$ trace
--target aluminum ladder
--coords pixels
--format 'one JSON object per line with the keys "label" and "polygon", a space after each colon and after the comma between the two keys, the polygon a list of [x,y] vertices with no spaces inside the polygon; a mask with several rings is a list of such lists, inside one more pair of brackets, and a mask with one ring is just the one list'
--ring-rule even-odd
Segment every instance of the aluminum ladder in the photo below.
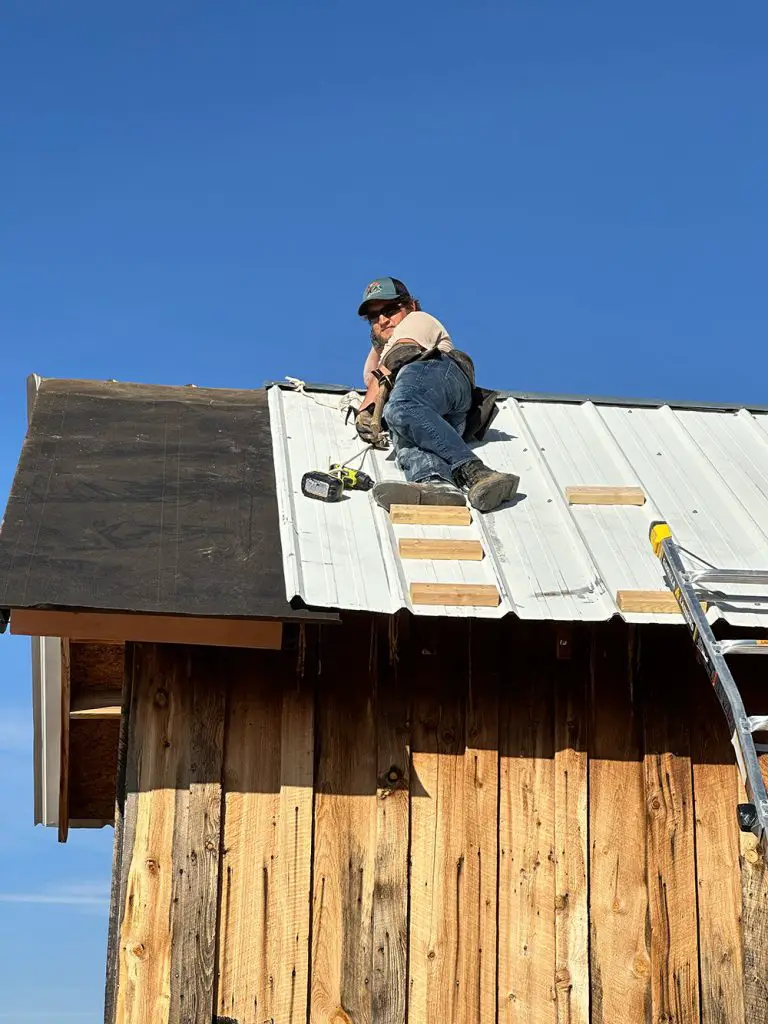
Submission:
{"label": "aluminum ladder", "polygon": [[654,522],[650,529],[650,540],[654,552],[661,561],[667,584],[673,591],[690,632],[696,648],[727,719],[739,769],[750,802],[736,805],[740,830],[755,834],[764,857],[768,858],[768,795],[758,759],[758,751],[753,738],[754,733],[768,729],[768,715],[747,716],[740,692],[725,657],[732,654],[768,654],[768,639],[751,639],[717,640],[708,622],[700,600],[713,584],[768,584],[768,570],[710,569],[690,570],[686,568],[669,526],[664,522]]}

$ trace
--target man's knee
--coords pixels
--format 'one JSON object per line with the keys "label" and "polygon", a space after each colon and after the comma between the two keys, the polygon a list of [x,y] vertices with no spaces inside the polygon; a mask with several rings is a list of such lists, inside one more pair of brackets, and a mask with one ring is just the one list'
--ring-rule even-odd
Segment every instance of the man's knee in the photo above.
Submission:
{"label": "man's knee", "polygon": [[412,422],[415,410],[418,406],[418,400],[407,394],[398,395],[395,391],[385,407],[385,417],[388,425],[395,431],[402,432]]}

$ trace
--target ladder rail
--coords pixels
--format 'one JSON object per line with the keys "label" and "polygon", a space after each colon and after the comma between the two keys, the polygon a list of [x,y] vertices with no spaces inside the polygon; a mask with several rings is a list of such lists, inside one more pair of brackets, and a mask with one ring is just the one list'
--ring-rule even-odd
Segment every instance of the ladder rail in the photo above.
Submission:
{"label": "ladder rail", "polygon": [[[749,828],[756,836],[764,854],[768,856],[768,793],[762,774],[752,733],[754,720],[747,716],[741,695],[725,658],[725,649],[716,639],[703,610],[694,585],[686,569],[668,526],[664,523],[654,523],[651,528],[650,537],[655,553],[660,560],[668,583],[673,590],[696,647],[727,720],[740,771],[749,801],[755,808],[754,819]],[[748,641],[734,641],[732,647],[733,653],[742,653],[752,648],[751,652],[763,653],[764,645],[752,644]]]}

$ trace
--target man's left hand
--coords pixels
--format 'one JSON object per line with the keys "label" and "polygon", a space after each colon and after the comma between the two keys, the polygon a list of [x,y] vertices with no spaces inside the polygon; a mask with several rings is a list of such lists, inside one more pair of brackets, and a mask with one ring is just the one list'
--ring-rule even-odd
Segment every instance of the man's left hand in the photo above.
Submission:
{"label": "man's left hand", "polygon": [[375,437],[373,431],[373,408],[366,408],[359,411],[355,420],[355,426],[358,434],[362,441],[375,447],[383,449],[388,448],[388,443],[384,437],[380,434]]}

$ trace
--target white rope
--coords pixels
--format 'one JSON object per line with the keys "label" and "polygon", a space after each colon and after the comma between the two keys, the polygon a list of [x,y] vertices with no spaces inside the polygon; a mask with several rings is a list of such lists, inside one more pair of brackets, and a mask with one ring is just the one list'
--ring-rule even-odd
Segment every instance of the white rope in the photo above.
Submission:
{"label": "white rope", "polygon": [[[355,391],[350,391],[345,394],[334,399],[324,400],[306,391],[306,383],[298,378],[286,376],[285,379],[295,392],[311,400],[322,407],[333,409],[346,416],[347,412],[350,408],[357,408],[361,398],[360,394]],[[387,431],[382,431],[381,437],[385,440],[384,448],[388,448],[391,442]],[[359,456],[353,456],[351,461]],[[362,462],[366,460],[364,454]],[[364,451],[367,455],[367,447]]]}
{"label": "white rope", "polygon": [[306,384],[303,380],[294,377],[286,376],[285,379],[295,392],[308,398],[317,404],[324,407],[330,408],[345,414],[349,408],[359,403],[360,399],[359,393],[355,391],[350,391],[343,395],[333,399],[326,395],[327,400],[322,399],[313,394],[306,391]]}

